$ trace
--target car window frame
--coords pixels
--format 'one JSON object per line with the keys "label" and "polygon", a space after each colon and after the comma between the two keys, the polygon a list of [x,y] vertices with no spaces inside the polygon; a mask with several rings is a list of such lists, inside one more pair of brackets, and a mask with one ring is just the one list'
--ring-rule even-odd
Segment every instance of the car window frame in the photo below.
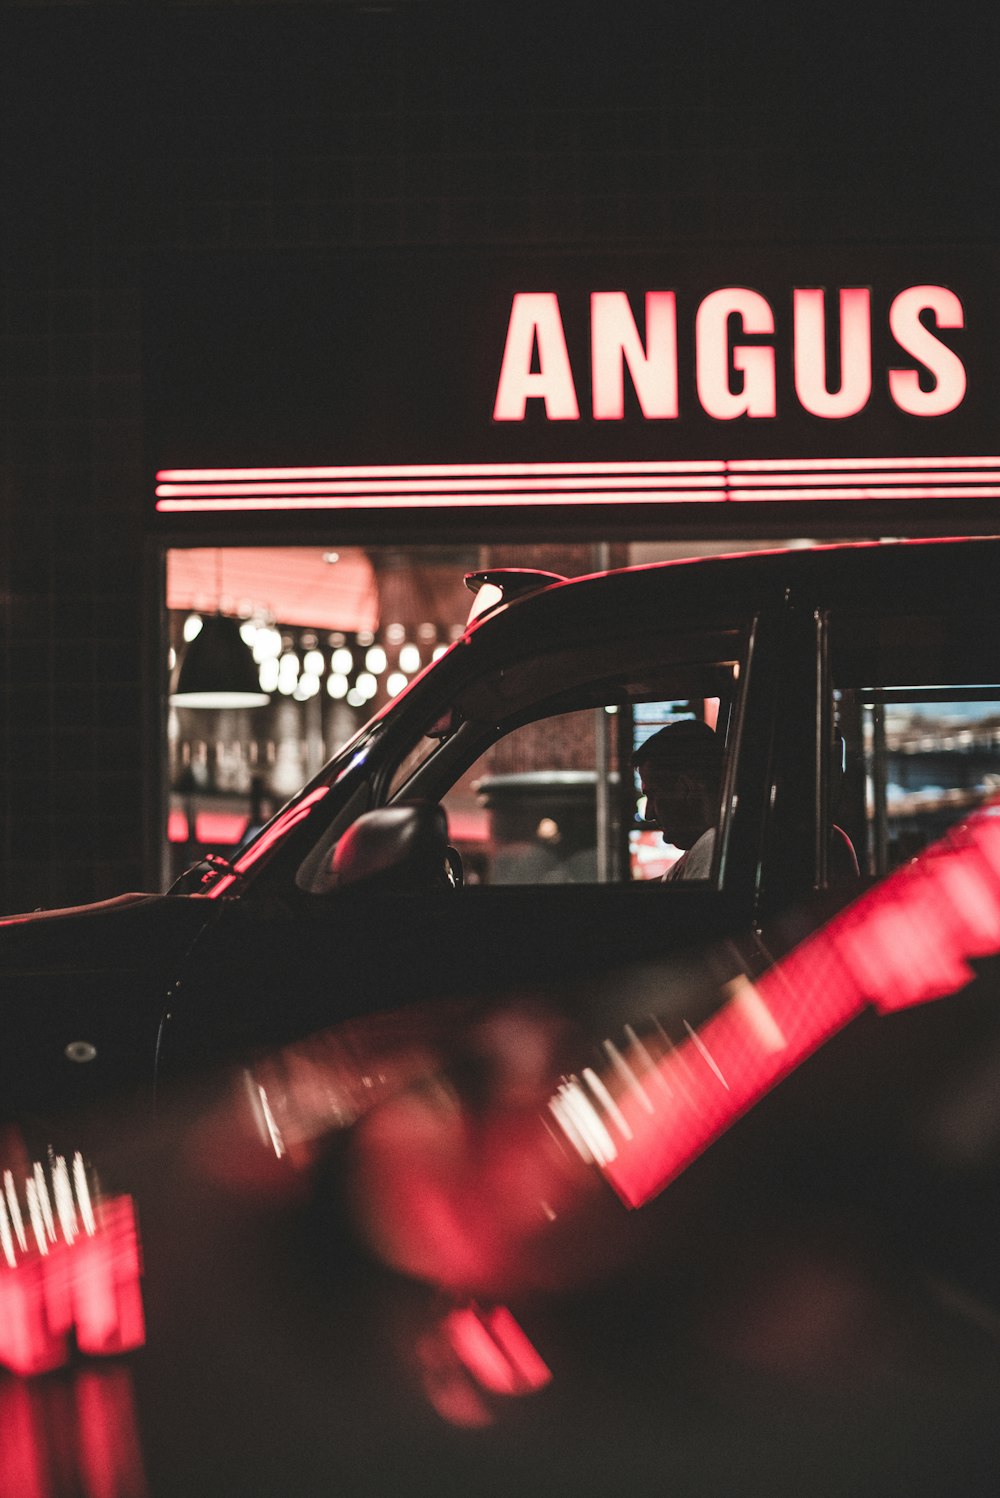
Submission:
{"label": "car window frame", "polygon": [[[664,882],[675,892],[721,893],[724,889],[732,821],[736,803],[736,788],[760,610],[747,609],[740,619],[731,614],[677,622],[676,627],[662,626],[662,632],[675,640],[731,636],[735,649],[730,657],[739,664],[730,741],[719,802],[719,818],[710,879],[683,881],[632,880],[627,878],[585,886],[594,889],[631,888]],[[402,756],[394,763],[383,764],[380,771],[385,794],[374,803],[381,806],[418,797],[439,800],[491,745],[522,726],[565,712],[590,710],[615,701],[615,696],[576,702],[561,689],[523,707],[499,722],[463,719],[449,736],[440,740],[403,783],[392,784]],[[688,656],[661,669],[695,669],[723,663],[714,652],[703,651],[704,659]],[[652,688],[646,697],[618,696],[618,704],[667,700],[677,694],[668,691],[666,698]],[[502,674],[506,668],[493,663],[464,685],[464,692],[492,674]],[[615,680],[606,676],[594,682],[582,682],[576,690],[592,691]],[[567,647],[558,643],[538,653],[550,658]],[[444,766],[451,779],[442,788],[438,779]],[[516,663],[519,668],[530,663],[532,657],[523,655]],[[443,718],[440,708],[436,717],[428,719],[428,729]],[[643,639],[648,643],[650,635],[659,631],[643,631]],[[622,650],[630,637],[619,637]],[[542,884],[514,887],[545,888]]]}

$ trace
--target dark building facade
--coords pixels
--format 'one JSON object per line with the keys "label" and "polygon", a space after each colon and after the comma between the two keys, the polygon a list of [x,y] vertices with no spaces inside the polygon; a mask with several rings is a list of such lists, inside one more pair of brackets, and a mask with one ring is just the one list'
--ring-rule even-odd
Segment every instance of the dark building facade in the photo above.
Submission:
{"label": "dark building facade", "polygon": [[[969,399],[931,428],[889,401],[876,341],[872,399],[856,449],[842,422],[824,449],[809,431],[767,443],[748,419],[735,419],[722,445],[701,416],[688,425],[678,458],[897,453],[985,456],[995,387],[991,154],[995,128],[996,16],[978,16],[976,38],[905,12],[808,14],[735,5],[478,6],[411,4],[20,5],[0,19],[0,149],[3,153],[0,439],[0,699],[0,910],[76,903],[157,881],[164,800],[164,552],[169,545],[277,544],[320,536],[318,517],[287,512],[167,515],[154,507],[156,469],[534,458],[660,457],[671,450],[658,431],[631,445],[586,422],[536,443],[482,413],[491,451],[462,431],[463,374],[438,338],[430,365],[414,354],[395,409],[355,413],[356,445],[339,442],[323,372],[325,311],[311,304],[326,277],[350,303],[352,273],[372,287],[386,266],[388,306],[404,282],[419,303],[419,270],[440,330],[442,287],[485,284],[483,266],[507,265],[502,319],[487,354],[499,366],[511,290],[577,289],[577,311],[560,301],[574,371],[581,311],[590,293],[628,291],[637,317],[644,293],[684,283],[693,300],[678,295],[678,398],[697,414],[686,316],[742,274],[778,287],[871,286],[881,328],[897,295],[910,286],[963,281]],[[341,513],[336,538],[357,545],[411,544],[435,538],[517,546],[609,533],[609,521],[563,511],[513,516],[500,507],[476,520],[443,511]],[[997,500],[983,495],[876,512],[858,495],[848,532],[998,527]],[[665,533],[704,534],[709,521],[666,509],[641,523]],[[814,535],[845,524],[817,511]],[[751,522],[765,536],[778,522],[759,511]]]}

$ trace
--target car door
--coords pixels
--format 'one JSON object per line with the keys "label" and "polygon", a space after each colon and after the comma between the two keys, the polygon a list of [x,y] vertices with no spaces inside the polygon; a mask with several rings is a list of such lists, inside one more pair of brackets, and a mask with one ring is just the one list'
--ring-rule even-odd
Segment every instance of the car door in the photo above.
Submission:
{"label": "car door", "polygon": [[[777,729],[775,717],[815,701],[814,660],[797,645],[785,607],[730,604],[643,629],[602,620],[588,638],[554,638],[505,658],[502,643],[443,701],[428,693],[420,732],[401,738],[369,767],[363,804],[376,808],[417,798],[443,804],[467,874],[461,886],[395,890],[337,888],[310,852],[302,861],[310,877],[289,899],[233,899],[202,942],[172,1002],[162,1052],[168,1063],[217,1053],[248,1052],[366,1015],[440,1002],[480,1004],[528,994],[558,1006],[584,1025],[671,1006],[675,990],[693,1004],[723,978],[739,944],[754,942],[766,845],[794,864],[791,842],[804,834],[795,821],[803,793],[775,799],[770,790],[791,737]],[[709,878],[668,881],[658,875],[677,851],[655,846],[660,834],[635,823],[637,787],[630,758],[635,741],[669,720],[710,717],[726,746],[714,859]],[[776,814],[789,822],[784,839],[768,829]]]}

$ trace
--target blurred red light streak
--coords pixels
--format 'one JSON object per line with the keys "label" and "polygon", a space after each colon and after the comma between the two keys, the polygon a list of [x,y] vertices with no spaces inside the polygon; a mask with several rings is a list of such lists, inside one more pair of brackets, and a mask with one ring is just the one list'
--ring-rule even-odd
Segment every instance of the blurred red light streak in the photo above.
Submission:
{"label": "blurred red light streak", "polygon": [[616,1157],[603,1165],[603,1172],[628,1206],[638,1207],[656,1195],[733,1122],[871,1002],[881,1014],[945,996],[963,987],[973,975],[965,959],[1000,949],[1000,821],[986,810],[913,864],[896,872],[805,941],[741,995],[739,990],[689,1041],[670,1051],[655,1066],[661,1092],[652,1115],[634,1091],[623,1089],[616,1100],[632,1136],[620,1143]]}

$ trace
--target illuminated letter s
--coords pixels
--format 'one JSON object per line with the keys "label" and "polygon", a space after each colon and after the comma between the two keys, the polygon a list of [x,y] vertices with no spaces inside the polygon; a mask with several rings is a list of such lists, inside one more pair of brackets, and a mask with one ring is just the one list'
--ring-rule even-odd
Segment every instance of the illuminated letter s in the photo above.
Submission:
{"label": "illuminated letter s", "polygon": [[745,332],[753,334],[774,334],[773,312],[765,298],[751,289],[730,287],[721,289],[707,296],[699,307],[696,320],[696,378],[699,400],[708,415],[721,420],[729,420],[745,414],[751,417],[774,417],[776,413],[775,363],[774,348],[738,345],[732,349],[732,365],[744,375],[742,392],[734,392],[730,384],[729,317],[739,315]]}
{"label": "illuminated letter s", "polygon": [[961,302],[955,293],[942,286],[924,285],[905,289],[894,299],[889,312],[890,329],[899,346],[928,370],[936,382],[929,391],[921,390],[917,372],[909,369],[891,369],[888,376],[890,393],[896,405],[907,413],[924,417],[939,416],[954,410],[963,400],[967,386],[966,371],[959,357],[931,333],[920,320],[921,311],[932,311],[938,327],[964,328],[964,315]]}
{"label": "illuminated letter s", "polygon": [[[553,293],[516,293],[513,300],[493,414],[495,421],[524,421],[527,398],[544,399],[547,420],[578,420],[579,410],[557,296]],[[532,357],[537,342],[538,371],[531,371]]]}

